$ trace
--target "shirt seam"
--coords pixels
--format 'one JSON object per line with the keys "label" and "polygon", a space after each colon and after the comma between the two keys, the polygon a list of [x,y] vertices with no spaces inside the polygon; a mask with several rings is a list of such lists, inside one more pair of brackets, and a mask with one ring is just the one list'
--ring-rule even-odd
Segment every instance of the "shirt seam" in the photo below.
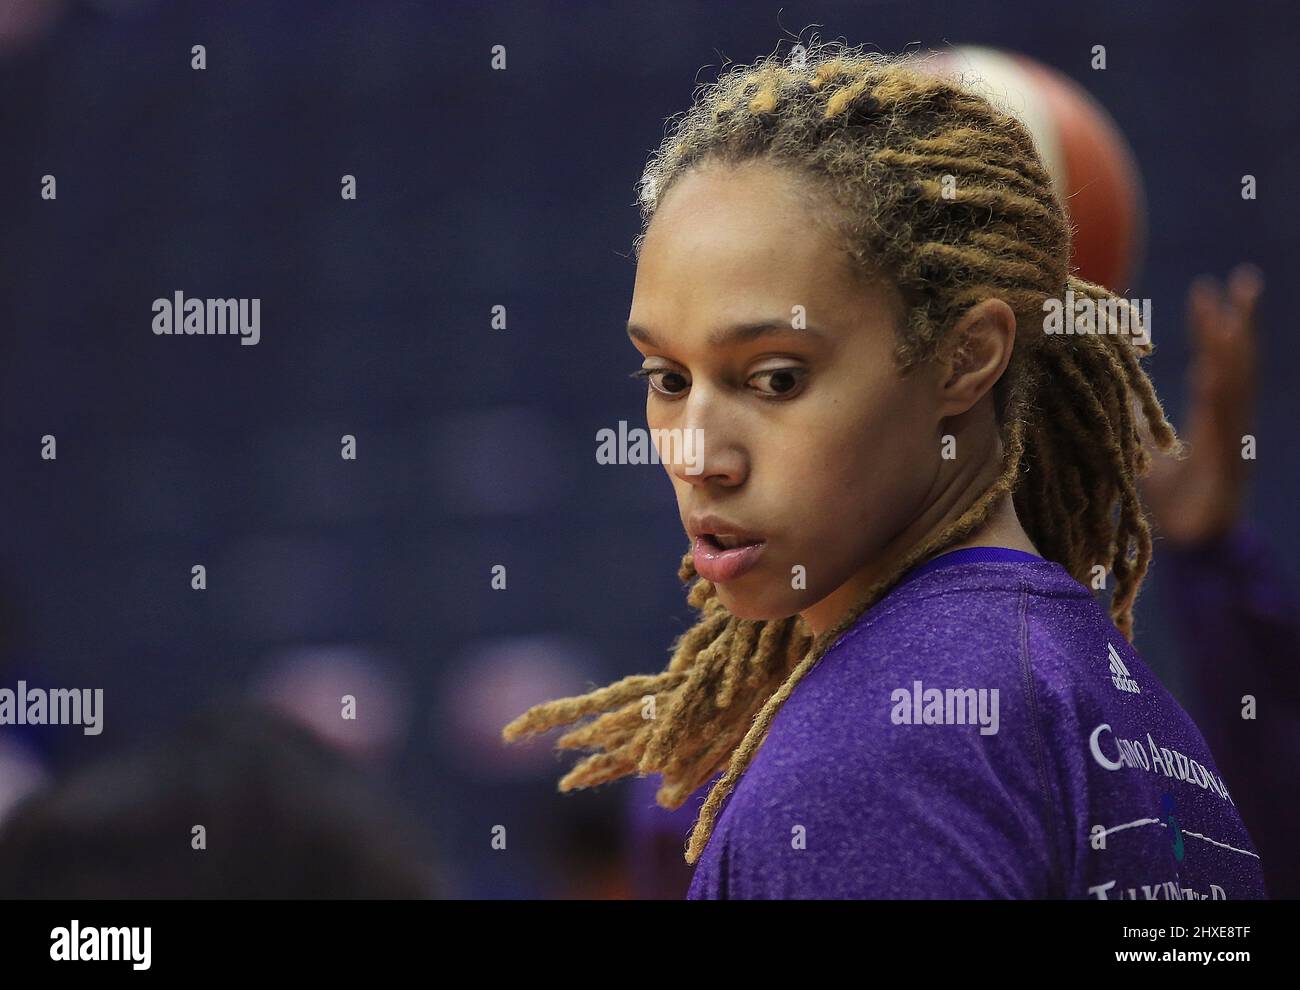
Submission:
{"label": "shirt seam", "polygon": [[[1034,682],[1033,665],[1029,642],[1028,604],[1031,588],[1022,581],[1020,587],[1018,614],[1021,664],[1024,678],[1024,685],[1034,748],[1034,756],[1042,804],[1043,820],[1050,823],[1049,832],[1052,842],[1053,886],[1066,887],[1062,865],[1062,847],[1059,817],[1053,810],[1060,801],[1055,801],[1046,766],[1046,745],[1042,734],[1041,715]],[[1052,890],[1052,896],[1065,896],[1061,889]]]}

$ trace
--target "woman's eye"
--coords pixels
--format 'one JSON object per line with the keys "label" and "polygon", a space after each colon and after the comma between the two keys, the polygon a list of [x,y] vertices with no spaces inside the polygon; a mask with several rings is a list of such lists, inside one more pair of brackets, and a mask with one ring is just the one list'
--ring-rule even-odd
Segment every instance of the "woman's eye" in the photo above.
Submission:
{"label": "woman's eye", "polygon": [[806,375],[806,369],[793,367],[787,367],[764,370],[756,373],[750,378],[751,382],[767,379],[767,388],[758,388],[759,393],[765,397],[778,398],[787,398],[795,394],[800,390]]}
{"label": "woman's eye", "polygon": [[662,395],[669,397],[674,397],[682,394],[690,383],[683,374],[672,369],[662,368],[642,368],[633,373],[633,377],[647,379],[652,389]]}

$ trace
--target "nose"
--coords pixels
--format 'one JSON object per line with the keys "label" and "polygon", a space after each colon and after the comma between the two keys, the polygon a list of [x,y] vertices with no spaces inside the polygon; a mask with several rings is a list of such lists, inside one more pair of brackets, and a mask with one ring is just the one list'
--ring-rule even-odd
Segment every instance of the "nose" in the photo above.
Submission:
{"label": "nose", "polygon": [[694,387],[691,394],[682,402],[687,408],[675,427],[660,443],[675,449],[661,451],[661,458],[672,477],[695,487],[715,487],[734,488],[743,484],[748,474],[748,458],[740,437],[738,423],[726,407],[724,397]]}

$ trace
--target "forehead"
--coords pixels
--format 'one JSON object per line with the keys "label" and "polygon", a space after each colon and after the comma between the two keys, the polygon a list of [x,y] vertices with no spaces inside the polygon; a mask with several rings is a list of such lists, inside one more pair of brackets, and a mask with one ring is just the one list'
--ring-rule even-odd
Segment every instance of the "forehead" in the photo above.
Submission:
{"label": "forehead", "polygon": [[738,167],[714,164],[681,177],[669,190],[645,233],[638,262],[633,307],[645,320],[679,320],[684,309],[752,309],[756,306],[787,308],[796,304],[836,309],[863,300],[864,284],[827,221],[831,205],[808,181],[769,163],[751,163]]}

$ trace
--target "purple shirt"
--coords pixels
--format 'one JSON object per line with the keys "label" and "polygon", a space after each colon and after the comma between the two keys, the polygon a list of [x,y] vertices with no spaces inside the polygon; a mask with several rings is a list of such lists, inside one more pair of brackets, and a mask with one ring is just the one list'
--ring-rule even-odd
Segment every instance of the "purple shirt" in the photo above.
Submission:
{"label": "purple shirt", "polygon": [[947,553],[915,569],[842,635],[781,708],[753,761],[727,800],[693,876],[688,898],[1031,898],[1170,899],[1267,897],[1258,854],[1200,731],[1115,628],[1090,592],[1055,562],[1003,548],[975,548]]}

